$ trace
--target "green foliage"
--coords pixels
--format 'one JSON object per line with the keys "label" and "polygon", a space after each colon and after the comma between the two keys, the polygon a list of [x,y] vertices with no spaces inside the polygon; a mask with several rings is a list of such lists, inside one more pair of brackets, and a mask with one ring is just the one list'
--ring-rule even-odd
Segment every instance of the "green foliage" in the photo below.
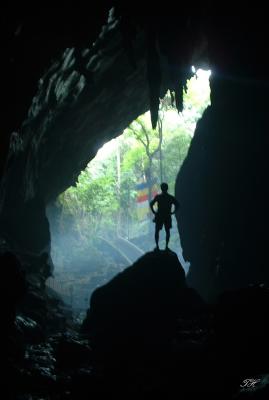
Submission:
{"label": "green foliage", "polygon": [[[137,178],[141,175],[141,171],[143,171],[147,165],[147,159],[144,148],[143,147],[140,143],[134,143],[134,144],[124,155],[122,163],[122,171],[125,172],[132,171],[134,176]],[[130,178],[131,180],[131,175]]]}

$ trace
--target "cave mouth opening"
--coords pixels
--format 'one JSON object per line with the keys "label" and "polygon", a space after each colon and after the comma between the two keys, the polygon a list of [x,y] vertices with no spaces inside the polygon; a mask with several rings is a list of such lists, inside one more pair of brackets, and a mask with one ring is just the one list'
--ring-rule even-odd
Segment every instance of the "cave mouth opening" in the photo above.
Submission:
{"label": "cave mouth opening", "polygon": [[[183,111],[178,114],[169,92],[161,101],[157,129],[152,129],[149,111],[140,116],[127,127],[121,135],[103,145],[78,178],[76,185],[69,188],[59,196],[55,202],[47,207],[47,215],[50,223],[51,239],[51,255],[55,266],[54,277],[48,278],[47,285],[61,294],[65,302],[69,304],[83,317],[88,306],[90,297],[94,289],[110,280],[113,276],[132,263],[140,256],[154,247],[154,226],[149,208],[149,200],[158,191],[161,182],[166,181],[169,186],[169,192],[173,195],[177,175],[186,156],[194,134],[197,123],[210,103],[210,70],[196,69],[192,67],[193,76],[187,81],[183,97]],[[174,218],[169,247],[177,254],[186,272],[190,264],[184,260],[176,221]],[[164,248],[164,232],[160,233],[160,247]]]}

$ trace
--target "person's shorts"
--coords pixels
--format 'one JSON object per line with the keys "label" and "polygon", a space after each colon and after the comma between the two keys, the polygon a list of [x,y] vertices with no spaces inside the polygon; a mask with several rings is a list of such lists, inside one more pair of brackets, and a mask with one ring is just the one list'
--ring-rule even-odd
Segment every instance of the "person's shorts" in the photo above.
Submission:
{"label": "person's shorts", "polygon": [[169,216],[165,218],[161,217],[157,215],[156,215],[155,219],[156,227],[158,230],[161,230],[164,225],[166,229],[171,229],[172,227],[172,220],[171,216]]}

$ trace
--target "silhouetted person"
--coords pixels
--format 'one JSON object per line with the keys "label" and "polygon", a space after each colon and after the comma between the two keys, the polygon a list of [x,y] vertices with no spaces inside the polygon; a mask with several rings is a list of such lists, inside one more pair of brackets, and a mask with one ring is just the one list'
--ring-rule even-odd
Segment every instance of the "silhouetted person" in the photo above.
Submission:
{"label": "silhouetted person", "polygon": [[[172,226],[172,220],[171,215],[175,213],[179,207],[179,204],[175,197],[168,193],[168,183],[162,183],[161,186],[162,193],[155,196],[155,198],[150,202],[150,206],[152,211],[155,215],[154,221],[156,225],[155,226],[155,236],[156,248],[159,249],[159,244],[158,246],[159,238],[159,232],[162,228],[164,224],[165,227],[166,235],[166,249],[168,249],[168,245],[170,237],[170,230]],[[158,208],[155,212],[154,206],[156,202],[157,204]],[[172,205],[174,205],[174,211],[172,211]]]}

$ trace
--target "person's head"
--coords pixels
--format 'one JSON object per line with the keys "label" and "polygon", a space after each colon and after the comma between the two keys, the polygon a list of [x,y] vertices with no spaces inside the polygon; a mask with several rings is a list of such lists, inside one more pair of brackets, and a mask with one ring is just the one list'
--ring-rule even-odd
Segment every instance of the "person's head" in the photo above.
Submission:
{"label": "person's head", "polygon": [[162,192],[166,193],[168,190],[168,184],[164,182],[160,185]]}

